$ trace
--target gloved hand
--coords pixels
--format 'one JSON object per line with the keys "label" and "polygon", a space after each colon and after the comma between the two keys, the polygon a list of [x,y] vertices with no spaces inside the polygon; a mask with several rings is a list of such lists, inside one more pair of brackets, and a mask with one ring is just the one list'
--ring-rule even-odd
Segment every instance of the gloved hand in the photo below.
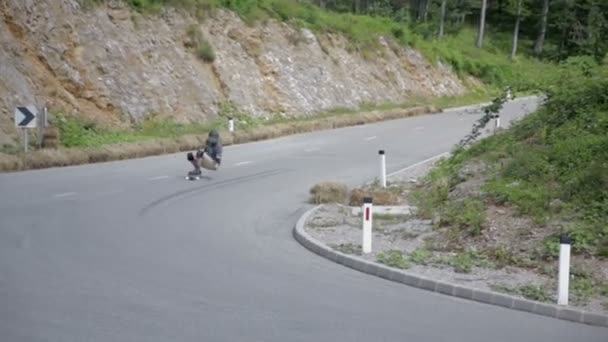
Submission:
{"label": "gloved hand", "polygon": [[197,158],[201,158],[204,154],[204,151],[203,151],[199,149],[198,151],[197,149],[196,156]]}

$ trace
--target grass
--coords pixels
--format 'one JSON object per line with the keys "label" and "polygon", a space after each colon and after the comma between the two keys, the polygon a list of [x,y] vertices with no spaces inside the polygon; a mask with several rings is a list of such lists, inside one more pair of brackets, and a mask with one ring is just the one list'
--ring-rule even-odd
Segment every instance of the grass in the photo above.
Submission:
{"label": "grass", "polygon": [[407,259],[401,251],[397,250],[389,250],[379,253],[377,256],[377,261],[390,267],[402,269],[408,269],[412,267],[412,263]]}
{"label": "grass", "polygon": [[338,251],[346,254],[357,255],[359,256],[362,255],[362,247],[361,245],[357,245],[350,243],[346,243],[348,244],[338,244],[340,245],[332,244],[330,246],[331,248]]}
{"label": "grass", "polygon": [[213,48],[209,42],[204,36],[199,26],[195,24],[188,27],[187,34],[190,40],[190,48],[194,50],[197,56],[202,60],[208,63],[212,63],[215,59],[216,56]]}
{"label": "grass", "polygon": [[502,285],[496,285],[492,286],[492,289],[501,292],[514,295],[519,295],[527,299],[542,302],[549,303],[553,301],[553,298],[549,294],[549,290],[545,287],[541,285],[533,285],[525,285],[519,286],[514,288]]}

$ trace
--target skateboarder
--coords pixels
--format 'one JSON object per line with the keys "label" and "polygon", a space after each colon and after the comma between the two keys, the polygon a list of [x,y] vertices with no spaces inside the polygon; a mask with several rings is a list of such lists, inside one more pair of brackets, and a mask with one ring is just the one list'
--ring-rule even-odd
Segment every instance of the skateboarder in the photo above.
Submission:
{"label": "skateboarder", "polygon": [[223,150],[221,140],[218,132],[215,129],[210,131],[204,147],[196,151],[196,153],[189,152],[187,155],[187,159],[191,162],[195,169],[188,173],[188,176],[201,176],[201,167],[211,170],[217,170],[221,164],[222,150]]}

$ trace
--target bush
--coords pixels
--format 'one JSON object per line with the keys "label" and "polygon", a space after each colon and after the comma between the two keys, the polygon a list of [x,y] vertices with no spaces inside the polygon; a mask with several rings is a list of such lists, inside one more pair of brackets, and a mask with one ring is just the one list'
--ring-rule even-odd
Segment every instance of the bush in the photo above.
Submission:
{"label": "bush", "polygon": [[377,257],[377,261],[390,267],[402,269],[408,269],[412,267],[411,262],[406,259],[401,251],[397,250],[390,250],[383,252],[379,253]]}
{"label": "bush", "polygon": [[311,198],[311,202],[315,204],[330,203],[339,203],[343,204],[347,201],[348,193],[348,189],[346,185],[340,183],[330,182],[325,182],[314,185],[310,190]]}
{"label": "bush", "polygon": [[441,225],[451,225],[471,236],[478,236],[482,231],[485,220],[485,207],[483,202],[478,199],[467,198],[467,199],[456,201],[449,201],[441,212]]}
{"label": "bush", "polygon": [[378,190],[356,189],[352,189],[350,196],[349,205],[354,206],[359,206],[363,205],[363,201],[365,197],[372,197],[374,205],[396,205],[400,202],[398,195],[388,190]]}

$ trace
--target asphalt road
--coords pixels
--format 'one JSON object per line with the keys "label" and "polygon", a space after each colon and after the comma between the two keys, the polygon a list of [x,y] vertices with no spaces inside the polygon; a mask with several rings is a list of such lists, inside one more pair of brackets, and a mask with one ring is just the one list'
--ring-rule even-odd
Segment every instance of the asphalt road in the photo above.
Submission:
{"label": "asphalt road", "polygon": [[[218,172],[206,172],[209,178],[194,182],[183,180],[189,168],[184,153],[143,159],[0,175],[0,341],[21,341],[325,341],[463,341],[470,342],[529,341],[608,342],[608,330],[462,300],[412,288],[354,271],[316,256],[297,243],[292,236],[293,225],[307,207],[308,189],[320,180],[340,180],[355,185],[377,176],[377,150],[386,149],[389,173],[449,150],[470,128],[479,115],[463,115],[456,111],[364,126],[292,136],[270,141],[226,147],[223,166]],[[508,104],[502,116],[503,124],[523,113],[521,102]]]}

